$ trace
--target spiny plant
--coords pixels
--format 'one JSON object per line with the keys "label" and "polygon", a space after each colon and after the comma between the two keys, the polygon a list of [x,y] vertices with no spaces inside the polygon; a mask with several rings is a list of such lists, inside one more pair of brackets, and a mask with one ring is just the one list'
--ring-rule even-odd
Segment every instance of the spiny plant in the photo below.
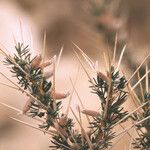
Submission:
{"label": "spiny plant", "polygon": [[[12,75],[18,79],[18,83],[23,89],[28,91],[31,95],[26,104],[23,110],[23,112],[32,117],[36,117],[43,118],[44,123],[40,125],[40,128],[44,128],[44,129],[48,130],[50,126],[54,126],[54,122],[59,118],[59,114],[58,113],[60,108],[61,102],[62,101],[58,102],[54,99],[64,98],[67,97],[67,94],[54,93],[52,85],[52,82],[47,80],[47,78],[50,78],[54,72],[44,73],[43,67],[44,68],[50,65],[51,65],[53,60],[49,61],[50,62],[41,63],[42,59],[41,56],[36,56],[35,58],[31,59],[31,55],[29,51],[28,46],[24,47],[23,44],[18,43],[18,44],[15,48],[17,53],[15,54],[13,58],[9,57],[6,58],[5,65],[7,65],[11,66],[11,70],[10,71],[15,75]],[[33,97],[35,98],[33,100],[32,96]]]}
{"label": "spiny plant", "polygon": [[[123,111],[123,109],[122,105],[125,101],[127,96],[127,92],[125,91],[124,90],[126,81],[124,77],[120,77],[119,75],[119,71],[115,72],[114,68],[111,68],[110,81],[111,86],[109,89],[109,77],[108,77],[103,74],[99,72],[98,71],[97,78],[93,80],[96,82],[90,86],[94,94],[97,94],[100,99],[101,103],[102,110],[100,111],[87,110],[87,109],[83,110],[82,113],[92,117],[92,121],[89,122],[89,126],[90,130],[88,133],[88,137],[89,138],[85,137],[84,133],[79,133],[73,129],[73,124],[68,126],[71,128],[69,130],[72,131],[72,137],[70,138],[70,133],[68,133],[67,135],[68,129],[67,125],[62,127],[64,130],[67,126],[66,131],[66,138],[65,140],[59,135],[54,136],[52,142],[57,146],[50,146],[53,147],[63,149],[63,148],[62,144],[73,149],[79,149],[84,150],[88,149],[101,150],[108,148],[112,144],[111,141],[115,136],[115,132],[113,132],[113,125],[115,124],[121,119],[127,115],[127,111]],[[73,147],[68,146],[71,142],[73,146]],[[69,139],[69,143],[67,142]],[[89,139],[89,144],[88,142]]]}
{"label": "spiny plant", "polygon": [[[55,83],[48,79],[55,75],[55,68],[56,58],[54,57],[47,62],[43,62],[41,55],[31,58],[31,54],[28,46],[24,46],[24,44],[18,43],[15,48],[16,52],[13,57],[1,50],[2,54],[6,57],[4,63],[10,67],[14,77],[18,78],[18,84],[15,83],[1,72],[0,73],[2,75],[15,85],[16,88],[23,93],[25,93],[29,98],[24,107],[22,113],[39,121],[40,123],[38,128],[12,117],[10,118],[14,120],[29,126],[37,129],[43,132],[52,135],[50,140],[52,144],[50,146],[51,149],[74,150],[100,150],[111,149],[114,145],[113,140],[118,137],[124,133],[128,133],[129,136],[132,136],[127,132],[134,127],[139,134],[139,137],[134,139],[133,144],[135,148],[144,149],[149,149],[149,99],[150,97],[147,93],[145,96],[145,101],[140,106],[130,113],[124,109],[123,105],[128,97],[134,89],[143,79],[149,72],[142,77],[128,92],[125,88],[128,87],[129,89],[129,82],[138,71],[147,58],[146,58],[131,77],[129,80],[126,80],[125,76],[120,76],[119,68],[125,47],[124,48],[121,54],[117,67],[115,67],[114,63],[110,63],[108,70],[106,74],[96,70],[95,64],[79,47],[75,45],[78,49],[81,54],[91,67],[96,73],[96,77],[91,78],[83,64],[76,50],[75,53],[82,67],[89,78],[90,84],[90,88],[92,93],[97,95],[99,99],[99,110],[97,111],[89,110],[85,108],[81,112],[79,108],[79,113],[85,114],[88,120],[88,125],[89,129],[87,131],[82,125],[80,121],[73,110],[69,105],[68,107],[71,111],[74,116],[75,120],[68,117],[68,113],[61,113],[62,104],[60,100],[68,97],[70,93],[65,94],[63,93],[59,93],[55,91]],[[130,127],[125,129],[116,135],[114,128],[119,124],[122,128],[121,123],[126,121],[130,116],[133,121],[137,121]],[[45,68],[50,65],[53,65],[53,70],[49,72],[45,72]],[[75,122],[79,123],[81,130],[76,129]],[[136,112],[142,108],[143,110],[141,114]],[[114,62],[116,50],[115,50],[112,62]],[[0,103],[8,107],[16,109],[5,104]],[[73,92],[72,92],[70,96],[71,97]],[[143,128],[145,129],[143,132]]]}
{"label": "spiny plant", "polygon": [[146,150],[150,149],[150,106],[149,102],[150,98],[150,94],[148,93],[147,92],[144,96],[144,100],[143,103],[147,103],[142,107],[140,112],[136,113],[133,114],[132,119],[137,122],[145,118],[149,118],[148,119],[140,124],[136,125],[136,130],[138,134],[138,136],[132,144],[133,144],[134,148],[142,150]]}
{"label": "spiny plant", "polygon": [[120,78],[119,71],[114,71],[114,67],[111,67],[110,73],[108,73],[108,77],[103,74],[99,72],[98,71],[97,79],[94,79],[95,83],[95,85],[91,86],[93,90],[93,93],[97,94],[101,102],[101,112],[95,118],[94,116],[94,121],[89,124],[93,125],[91,126],[94,130],[96,136],[95,138],[97,142],[98,140],[98,147],[103,147],[100,149],[107,148],[108,148],[109,145],[111,145],[111,141],[115,135],[115,134],[112,130],[114,124],[116,124],[119,120],[123,118],[128,114],[127,111],[124,111],[122,105],[125,101],[128,94],[127,93],[124,89],[125,87],[126,80],[124,76]]}

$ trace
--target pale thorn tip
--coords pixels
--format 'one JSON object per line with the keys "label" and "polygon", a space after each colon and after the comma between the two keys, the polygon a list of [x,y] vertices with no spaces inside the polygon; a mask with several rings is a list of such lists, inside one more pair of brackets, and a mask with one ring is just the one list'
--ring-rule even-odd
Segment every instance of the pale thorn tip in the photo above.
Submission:
{"label": "pale thorn tip", "polygon": [[56,62],[57,58],[57,56],[55,54],[52,59],[53,63]]}
{"label": "pale thorn tip", "polygon": [[70,96],[71,92],[69,90],[66,94],[66,97]]}

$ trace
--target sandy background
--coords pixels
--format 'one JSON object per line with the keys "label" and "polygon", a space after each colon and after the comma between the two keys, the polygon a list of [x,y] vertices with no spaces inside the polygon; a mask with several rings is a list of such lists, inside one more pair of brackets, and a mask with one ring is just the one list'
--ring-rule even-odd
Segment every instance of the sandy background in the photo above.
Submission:
{"label": "sandy background", "polygon": [[[97,97],[90,93],[88,78],[80,67],[79,74],[77,74],[78,70],[79,64],[72,50],[75,48],[72,43],[73,40],[80,47],[94,60],[99,60],[99,70],[105,71],[105,65],[103,53],[109,51],[112,53],[110,45],[104,39],[103,34],[99,33],[95,25],[97,19],[93,18],[91,14],[86,10],[89,5],[86,1],[62,0],[51,1],[45,0],[44,2],[39,0],[35,1],[31,1],[25,0],[21,1],[17,0],[11,1],[0,1],[0,16],[1,20],[0,31],[0,47],[12,54],[14,53],[14,37],[16,41],[22,41],[26,44],[29,44],[32,52],[35,55],[42,51],[43,43],[43,34],[46,29],[47,35],[46,55],[48,59],[55,54],[58,54],[61,47],[64,46],[64,50],[56,77],[56,90],[64,92],[69,91],[72,89],[69,78],[71,77],[74,81],[77,75],[78,77],[76,88],[86,108],[95,110],[100,108],[98,106],[99,101]],[[17,116],[15,111],[13,111],[1,105],[0,106],[0,150],[47,150],[50,143],[49,137],[40,132],[15,122],[8,118],[8,116],[16,117],[34,125],[38,123],[29,118],[21,116]],[[15,90],[7,87],[0,84],[0,101],[8,104],[17,108],[22,109],[26,101],[26,96]],[[136,66],[146,56],[149,51],[145,49],[149,46],[144,44],[142,50],[135,44],[136,50],[133,50],[134,42],[127,40],[129,49],[125,58],[121,67],[132,66],[132,63],[128,66],[125,61],[129,54]],[[119,142],[118,146],[114,147],[114,150],[120,150],[120,145],[122,150],[128,149],[127,143],[129,143],[130,139],[127,134]],[[0,70],[8,77],[15,81],[11,76],[8,69],[0,62]],[[79,103],[77,96],[74,93],[72,105],[75,111]],[[130,100],[124,106],[129,110],[133,110],[134,106]],[[120,39],[131,39],[127,37],[126,30],[124,32],[119,34]],[[68,103],[68,98],[64,100],[62,111],[65,111]],[[10,84],[6,79],[0,76],[0,82]],[[132,72],[129,68],[125,69],[128,78]],[[91,76],[95,75],[86,64],[85,64]],[[116,53],[120,54],[120,48]],[[112,23],[112,29],[114,29],[113,22]],[[0,57],[2,62],[3,57]],[[118,55],[116,61],[118,61]],[[121,130],[119,127],[117,130]],[[86,120],[85,122],[84,121],[86,127]],[[124,26],[119,27],[123,28]],[[137,35],[139,35],[137,31]]]}

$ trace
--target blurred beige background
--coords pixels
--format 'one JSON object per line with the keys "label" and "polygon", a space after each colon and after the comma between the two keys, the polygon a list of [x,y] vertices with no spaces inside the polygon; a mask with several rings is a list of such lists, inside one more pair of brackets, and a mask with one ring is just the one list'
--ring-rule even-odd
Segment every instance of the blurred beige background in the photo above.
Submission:
{"label": "blurred beige background", "polygon": [[[105,71],[105,65],[103,53],[109,51],[111,54],[114,42],[114,37],[111,41],[107,40],[108,37],[106,33],[114,33],[118,30],[119,41],[122,42],[126,41],[128,48],[124,60],[131,60],[132,64],[136,66],[146,56],[149,51],[148,49],[149,45],[149,22],[150,8],[148,0],[143,0],[142,5],[140,0],[135,1],[131,0],[114,0],[112,4],[107,0],[108,6],[106,5],[104,10],[96,14],[105,0],[98,1],[82,0],[22,0],[0,0],[0,16],[1,20],[0,31],[0,47],[8,51],[12,54],[14,53],[14,41],[20,41],[30,45],[33,54],[41,53],[43,46],[43,38],[45,31],[47,36],[46,47],[46,56],[49,58],[58,53],[63,45],[64,49],[59,68],[56,77],[56,89],[59,91],[65,92],[72,89],[69,79],[70,77],[75,81],[79,64],[73,52],[74,47],[72,43],[73,41],[90,56],[94,60],[99,60],[99,68],[101,71]],[[40,132],[10,120],[7,116],[13,116],[37,126],[37,122],[25,117],[20,116],[16,116],[16,112],[8,109],[0,104],[0,150],[46,150],[50,144],[49,137]],[[99,109],[98,104],[98,98],[90,93],[88,78],[80,67],[76,87],[86,107],[90,109]],[[22,109],[26,101],[26,97],[13,89],[0,85],[0,101],[4,102],[17,108]],[[122,149],[126,149],[130,139],[127,136],[120,141]],[[6,67],[1,64],[0,67],[1,71],[11,78],[11,75]],[[72,106],[75,110],[79,102],[75,94],[74,93],[72,104]],[[129,100],[125,107],[130,110],[132,110],[133,106]],[[127,61],[123,61],[122,69],[125,65],[132,68],[131,63],[127,65]],[[68,99],[64,100],[64,106],[62,111],[66,110]],[[11,84],[2,77],[0,77],[0,82]],[[86,64],[91,76],[94,74]],[[128,76],[132,73],[130,69],[126,71]],[[120,54],[121,49],[117,49],[117,54]],[[120,148],[114,147],[114,150],[120,150]]]}

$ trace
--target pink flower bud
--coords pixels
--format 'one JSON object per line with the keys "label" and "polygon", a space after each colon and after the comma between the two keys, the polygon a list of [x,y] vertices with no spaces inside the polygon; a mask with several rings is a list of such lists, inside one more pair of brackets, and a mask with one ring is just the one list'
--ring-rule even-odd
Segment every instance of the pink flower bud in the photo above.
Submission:
{"label": "pink flower bud", "polygon": [[67,116],[65,115],[63,116],[59,119],[59,125],[64,126],[66,125],[67,121]]}
{"label": "pink flower bud", "polygon": [[31,64],[33,68],[34,67],[38,68],[39,67],[42,60],[42,58],[40,54],[39,56],[37,56],[33,59]]}
{"label": "pink flower bud", "polygon": [[47,62],[41,64],[39,67],[44,68],[51,65],[53,63],[51,61],[47,61]]}
{"label": "pink flower bud", "polygon": [[90,110],[83,110],[82,113],[93,117],[97,117],[100,116],[100,113],[96,111]]}
{"label": "pink flower bud", "polygon": [[52,92],[51,94],[52,98],[58,100],[66,98],[70,95],[70,92],[64,93],[55,92],[55,93]]}
{"label": "pink flower bud", "polygon": [[39,67],[44,68],[51,65],[52,64],[56,61],[56,55],[54,55],[53,58],[52,58],[48,61],[41,64]]}
{"label": "pink flower bud", "polygon": [[109,82],[109,78],[107,76],[100,72],[97,72],[97,75],[108,84]]}

